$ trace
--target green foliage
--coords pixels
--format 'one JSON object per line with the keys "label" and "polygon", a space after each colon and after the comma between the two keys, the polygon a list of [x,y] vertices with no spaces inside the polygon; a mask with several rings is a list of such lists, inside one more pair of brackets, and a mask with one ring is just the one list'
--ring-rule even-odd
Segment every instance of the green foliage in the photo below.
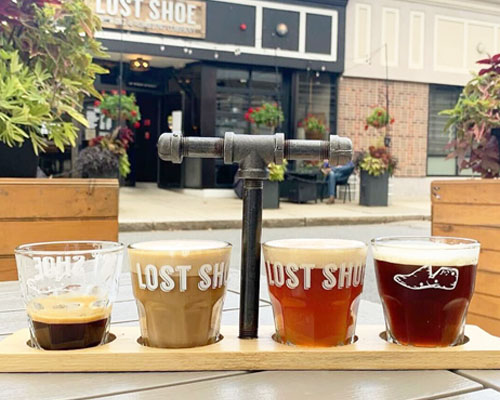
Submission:
{"label": "green foliage", "polygon": [[306,131],[318,132],[319,134],[324,135],[326,132],[326,128],[325,126],[319,119],[312,115],[308,115],[308,117],[301,122],[303,123],[299,123],[299,126],[303,126]]}
{"label": "green foliage", "polygon": [[104,115],[116,121],[120,120],[120,110],[121,112],[121,120],[133,123],[137,122],[141,120],[141,116],[139,108],[136,103],[136,99],[134,94],[127,95],[125,91],[120,94],[115,90],[109,94],[104,92],[101,102],[96,102],[96,104]]}
{"label": "green foliage", "polygon": [[360,161],[359,167],[363,170],[374,176],[379,176],[383,174],[386,170],[386,167],[382,160],[380,159],[369,156],[365,156],[361,162]]}
{"label": "green foliage", "polygon": [[269,178],[270,181],[276,181],[280,182],[284,180],[285,178],[285,174],[287,170],[287,161],[283,159],[283,164],[279,165],[272,163],[268,164]]}
{"label": "green foliage", "polygon": [[253,108],[249,108],[245,116],[246,120],[259,126],[263,125],[276,128],[284,121],[284,115],[282,110],[277,103],[264,103],[261,107]]}
{"label": "green foliage", "polygon": [[389,123],[392,124],[395,122],[394,118],[391,118],[387,111],[384,107],[375,107],[370,114],[366,119],[365,131],[370,126],[378,129],[387,126]]}
{"label": "green foliage", "polygon": [[500,54],[479,62],[483,64],[490,64],[491,68],[481,70],[464,88],[454,108],[442,111],[439,115],[445,115],[449,117],[444,131],[450,135],[450,141],[447,147],[451,152],[447,158],[457,157],[459,169],[471,168],[475,172],[480,173],[483,178],[500,177],[500,157],[497,139],[491,135],[491,128],[500,128]]}
{"label": "green foliage", "polygon": [[364,151],[357,153],[354,158],[354,163],[358,169],[365,171],[374,176],[379,176],[387,172],[392,176],[397,166],[397,159],[393,157],[388,148],[384,146],[370,146],[368,152]]}
{"label": "green foliage", "polygon": [[[6,0],[0,24],[0,126],[0,140],[10,146],[21,145],[26,139],[30,139],[36,153],[45,148],[45,139],[53,140],[55,145],[63,152],[65,145],[75,145],[78,129],[77,123],[88,127],[88,123],[82,113],[82,104],[85,96],[101,97],[93,86],[96,74],[108,72],[93,62],[94,56],[105,56],[99,42],[94,39],[94,32],[100,29],[100,22],[83,0],[52,1]],[[42,133],[43,129],[49,133],[45,138]]]}

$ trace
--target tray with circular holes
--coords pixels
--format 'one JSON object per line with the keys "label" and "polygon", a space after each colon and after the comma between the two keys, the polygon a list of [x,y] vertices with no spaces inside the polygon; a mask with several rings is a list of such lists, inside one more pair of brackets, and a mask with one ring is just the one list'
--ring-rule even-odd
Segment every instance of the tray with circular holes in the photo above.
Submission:
{"label": "tray with circular holes", "polygon": [[357,335],[355,343],[344,346],[325,348],[317,348],[285,345],[273,341],[274,326],[264,326],[260,328],[258,339],[239,339],[237,327],[227,326],[221,328],[223,339],[214,344],[200,347],[183,349],[163,349],[147,347],[140,344],[139,327],[112,327],[108,343],[95,347],[83,349],[51,351],[35,349],[29,346],[29,333],[27,329],[16,332],[0,343],[0,372],[54,372],[141,371],[196,371],[219,370],[385,370],[412,369],[500,369],[500,338],[491,335],[476,326],[468,325],[465,330],[466,338],[463,344],[444,348],[429,348],[402,346],[384,341],[384,326],[362,325],[356,328]]}

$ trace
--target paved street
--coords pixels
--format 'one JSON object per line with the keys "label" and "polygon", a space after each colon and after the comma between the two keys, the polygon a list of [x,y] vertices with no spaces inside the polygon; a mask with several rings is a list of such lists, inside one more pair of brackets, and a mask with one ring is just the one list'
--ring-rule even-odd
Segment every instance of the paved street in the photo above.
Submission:
{"label": "paved street", "polygon": [[[374,237],[400,235],[430,235],[430,223],[425,221],[409,221],[407,222],[366,225],[354,225],[284,228],[264,228],[263,233],[263,241],[282,238],[339,238],[360,240],[367,243]],[[126,244],[140,241],[164,239],[211,239],[228,241],[234,245],[231,261],[231,267],[236,270],[239,268],[241,231],[236,229],[228,230],[174,231],[128,232],[120,233],[120,240]],[[363,298],[373,302],[379,302],[373,269],[373,261],[369,252],[368,257]],[[235,281],[230,286],[238,285]]]}

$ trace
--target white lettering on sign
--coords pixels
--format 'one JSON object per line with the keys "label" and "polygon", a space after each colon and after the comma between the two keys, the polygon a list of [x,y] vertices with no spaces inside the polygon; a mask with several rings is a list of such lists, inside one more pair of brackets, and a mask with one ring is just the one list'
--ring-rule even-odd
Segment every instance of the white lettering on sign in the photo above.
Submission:
{"label": "white lettering on sign", "polygon": [[[143,267],[137,262],[136,267],[137,284],[139,289],[153,291],[159,289],[164,292],[170,292],[176,288],[181,292],[188,290],[188,272],[192,270],[192,265],[180,265],[176,266],[164,265],[158,269],[156,265],[148,264]],[[216,289],[226,286],[229,270],[229,266],[224,262],[212,264],[203,264],[199,269],[197,274],[199,279],[197,286],[199,290],[205,291],[211,288]]]}
{"label": "white lettering on sign", "polygon": [[206,2],[197,0],[86,0],[92,4],[95,12],[101,19],[104,28],[125,28],[129,30],[142,31],[147,30],[151,32],[200,38],[205,37],[206,11]]}
{"label": "white lettering on sign", "polygon": [[328,264],[322,267],[316,268],[316,264],[299,264],[291,263],[284,265],[279,262],[275,262],[265,261],[265,267],[269,285],[279,288],[285,285],[290,289],[295,289],[300,287],[304,290],[311,290],[312,282],[312,271],[321,272],[322,279],[321,286],[324,290],[341,289],[347,289],[353,287],[357,287],[363,284],[365,267],[363,264],[343,263],[339,265],[333,264]]}

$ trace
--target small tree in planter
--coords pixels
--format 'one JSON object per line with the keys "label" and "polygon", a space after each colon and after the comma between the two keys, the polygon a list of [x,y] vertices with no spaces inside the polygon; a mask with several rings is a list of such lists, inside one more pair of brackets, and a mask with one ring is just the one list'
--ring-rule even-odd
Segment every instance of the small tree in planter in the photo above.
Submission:
{"label": "small tree in planter", "polygon": [[299,127],[303,127],[305,131],[306,138],[314,140],[324,140],[326,135],[327,131],[325,124],[316,117],[310,114],[300,124],[299,122]]}
{"label": "small tree in planter", "polygon": [[279,165],[271,162],[268,166],[269,176],[269,180],[264,181],[263,196],[263,208],[268,209],[274,209],[279,208],[280,197],[279,190],[279,183],[284,181],[287,168],[287,161],[283,159],[283,164]]}
{"label": "small tree in planter", "polygon": [[478,63],[487,65],[488,67],[481,69],[464,88],[457,103],[453,109],[445,110],[439,114],[450,116],[445,129],[452,136],[447,147],[451,152],[447,158],[456,158],[460,169],[470,168],[484,178],[500,177],[500,53],[490,58],[478,61]]}
{"label": "small tree in planter", "polygon": [[[45,139],[51,140],[63,152],[66,145],[74,145],[78,132],[77,122],[85,126],[89,124],[81,113],[84,96],[100,97],[93,85],[96,74],[108,72],[91,61],[96,56],[105,56],[99,42],[94,39],[94,33],[100,29],[100,22],[83,0],[62,1],[54,0],[5,0],[0,3],[0,103],[0,175],[19,176],[35,176],[38,153],[44,150],[47,144]],[[29,170],[21,171],[21,166],[27,166]],[[12,171],[11,166],[16,164],[16,169]]]}
{"label": "small tree in planter", "polygon": [[[252,124],[252,128],[256,127],[257,131],[251,132],[254,133],[262,133],[273,134],[275,130],[284,120],[284,115],[282,110],[277,103],[264,103],[262,106],[254,108],[249,108],[245,115],[245,119]],[[262,132],[262,127],[268,128],[263,131]],[[261,131],[258,131],[260,127]]]}
{"label": "small tree in planter", "polygon": [[388,177],[392,176],[397,166],[397,159],[392,156],[387,147],[383,146],[376,147],[371,145],[368,152],[359,152],[354,159],[355,166],[359,169],[361,177],[360,200],[360,205],[371,206],[388,206]]}

